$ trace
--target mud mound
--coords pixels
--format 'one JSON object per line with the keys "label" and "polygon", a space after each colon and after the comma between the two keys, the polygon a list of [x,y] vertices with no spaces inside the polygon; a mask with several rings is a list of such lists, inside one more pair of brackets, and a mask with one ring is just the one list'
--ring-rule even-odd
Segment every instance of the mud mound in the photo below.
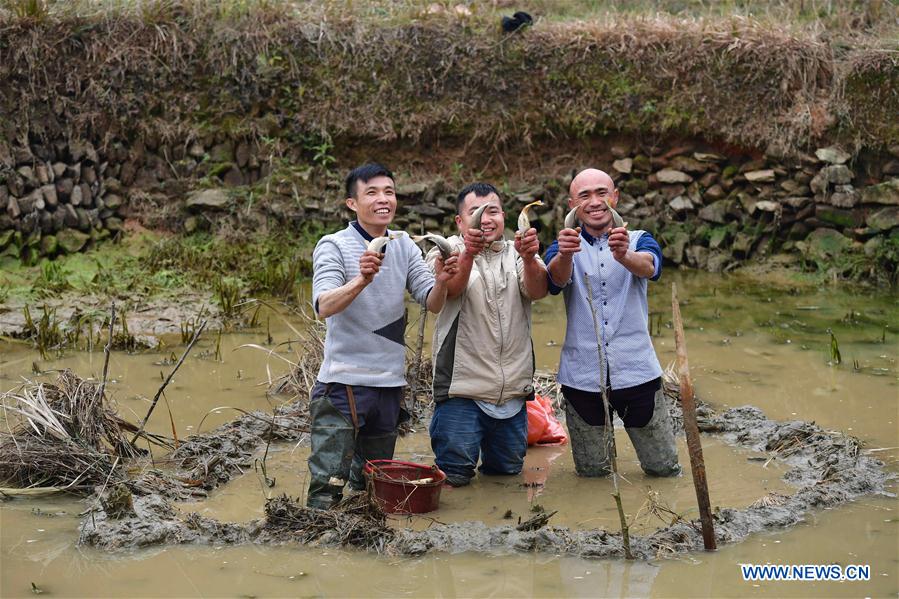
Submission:
{"label": "mud mound", "polygon": [[260,411],[249,413],[206,434],[191,436],[173,452],[171,457],[178,465],[181,477],[193,484],[209,490],[227,482],[234,476],[242,473],[244,469],[252,466],[254,453],[263,445],[275,441],[297,441],[309,432],[309,420],[308,403],[301,399],[275,409],[272,415]]}
{"label": "mud mound", "polygon": [[319,510],[305,507],[285,495],[266,502],[264,526],[254,541],[259,543],[292,541],[308,544],[348,546],[383,552],[395,541],[395,531],[386,525],[386,515],[374,504],[366,492],[346,498],[330,510]]}
{"label": "mud mound", "polygon": [[[154,499],[135,500],[135,514],[116,521],[105,515],[90,534],[82,535],[82,543],[107,549],[166,543],[313,543],[317,545],[353,546],[390,554],[417,555],[433,551],[501,553],[533,551],[589,557],[618,557],[624,555],[620,534],[599,529],[581,530],[549,526],[527,531],[518,530],[514,525],[490,527],[480,522],[435,525],[424,531],[388,529],[384,515],[372,510],[365,496],[354,497],[334,511],[309,510],[285,496],[268,502],[265,519],[243,525],[225,524],[193,515],[182,519],[175,510]],[[759,409],[749,406],[734,408],[718,414],[709,405],[701,405],[699,421],[701,431],[719,435],[731,445],[767,453],[770,460],[778,460],[790,467],[783,478],[798,488],[792,496],[769,494],[745,509],[722,508],[714,515],[718,544],[735,543],[758,531],[787,528],[799,522],[813,509],[839,505],[863,495],[881,493],[891,475],[883,470],[883,463],[861,453],[859,440],[803,421],[779,422],[769,420]],[[638,559],[650,559],[703,549],[699,520],[681,521],[646,536],[631,537],[631,548]],[[148,537],[145,526],[150,517],[156,522]],[[675,403],[671,412],[680,412]],[[675,393],[666,394],[670,402]]]}

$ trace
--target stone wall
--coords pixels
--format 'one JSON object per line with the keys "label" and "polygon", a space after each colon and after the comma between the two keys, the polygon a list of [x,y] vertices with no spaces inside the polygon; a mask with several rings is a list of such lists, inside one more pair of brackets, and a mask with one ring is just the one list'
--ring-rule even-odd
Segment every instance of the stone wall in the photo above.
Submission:
{"label": "stone wall", "polygon": [[[279,156],[279,165],[289,165],[273,175],[272,162],[258,144],[211,137],[176,145],[157,143],[112,143],[101,149],[82,141],[60,141],[47,145],[0,145],[0,243],[0,253],[32,262],[39,257],[79,251],[122,230],[124,217],[133,216],[145,224],[189,232],[227,222],[232,230],[259,229],[259,214],[279,227],[297,229],[312,221],[326,229],[338,226],[346,219],[339,174],[309,179],[311,169],[299,151]],[[891,236],[899,237],[899,147],[881,155],[853,156],[835,146],[791,158],[722,152],[700,142],[673,142],[655,151],[621,142],[612,144],[595,164],[613,175],[621,191],[619,211],[633,227],[651,231],[660,239],[667,261],[717,272],[745,259],[778,251],[808,256],[848,249],[870,252]],[[400,210],[395,225],[411,230],[454,232],[455,184],[440,178],[399,183]],[[572,173],[540,174],[539,167],[526,187],[517,189],[504,186],[510,225],[522,204],[539,198],[548,204],[536,215],[543,242],[549,243],[567,211],[567,188]]]}
{"label": "stone wall", "polygon": [[92,241],[107,238],[121,230],[123,223],[121,216],[125,206],[122,186],[109,171],[109,161],[101,158],[92,144],[85,142],[60,142],[50,145],[9,146],[0,142],[0,225],[0,255],[13,255],[28,263],[40,256],[50,256],[82,250]]}

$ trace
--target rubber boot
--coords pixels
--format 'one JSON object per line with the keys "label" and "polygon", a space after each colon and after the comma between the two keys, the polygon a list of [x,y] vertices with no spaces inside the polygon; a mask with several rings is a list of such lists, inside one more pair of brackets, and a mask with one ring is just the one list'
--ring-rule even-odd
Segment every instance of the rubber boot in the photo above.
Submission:
{"label": "rubber boot", "polygon": [[358,436],[356,440],[355,453],[350,472],[350,487],[355,491],[363,491],[366,487],[366,480],[363,473],[364,464],[370,460],[393,459],[397,437],[397,432],[379,435],[367,436]]}
{"label": "rubber boot", "polygon": [[661,389],[655,393],[653,414],[646,426],[638,428],[629,428],[625,429],[630,438],[639,459],[641,467],[645,473],[652,476],[665,477],[677,476],[682,471],[678,461],[677,447],[674,435],[672,422],[668,409],[663,390]]}
{"label": "rubber boot", "polygon": [[328,509],[342,499],[342,490],[348,479],[354,452],[354,429],[352,424],[330,401],[326,395],[311,402],[310,406],[311,422],[311,441],[312,449],[308,462],[310,477],[310,483],[307,495],[307,506],[320,509]]}
{"label": "rubber boot", "polygon": [[587,477],[601,477],[610,474],[611,462],[609,453],[610,445],[606,439],[605,426],[593,426],[586,423],[571,405],[566,402],[565,408],[566,418],[571,444],[571,448],[577,475]]}

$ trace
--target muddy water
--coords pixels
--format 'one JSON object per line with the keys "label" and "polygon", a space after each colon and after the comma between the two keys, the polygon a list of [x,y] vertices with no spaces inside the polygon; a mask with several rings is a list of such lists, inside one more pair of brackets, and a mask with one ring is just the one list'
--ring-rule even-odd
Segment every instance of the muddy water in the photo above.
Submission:
{"label": "muddy water", "polygon": [[[805,524],[783,532],[760,535],[712,554],[694,554],[685,559],[633,564],[538,555],[430,555],[421,558],[394,560],[344,551],[262,547],[174,547],[113,555],[74,546],[82,502],[61,498],[0,504],[0,595],[30,596],[32,582],[48,593],[67,596],[266,596],[271,595],[436,596],[578,596],[691,595],[896,596],[899,591],[899,519],[896,499],[868,497],[838,509],[812,514]],[[897,372],[899,307],[895,296],[858,296],[826,289],[798,291],[702,274],[678,278],[693,372],[699,395],[718,406],[757,405],[774,419],[802,419],[859,436],[869,449],[894,448],[876,453],[895,473],[899,456]],[[442,522],[475,519],[498,525],[507,511],[525,520],[536,503],[559,512],[551,521],[560,525],[615,528],[616,516],[608,494],[609,482],[576,479],[568,449],[542,448],[530,451],[522,477],[482,478],[466,489],[445,489],[436,519]],[[239,345],[267,342],[265,332],[223,335],[220,361],[214,356],[214,337],[196,349],[166,393],[172,416],[161,404],[149,427],[161,433],[184,435],[213,427],[237,415],[225,406],[266,410],[265,383],[287,366],[279,359]],[[269,476],[276,477],[275,489],[265,489],[253,471],[234,480],[201,503],[181,507],[239,522],[260,516],[265,493],[298,493],[304,484],[306,448],[276,445],[269,455]],[[710,437],[704,441],[713,505],[743,507],[770,490],[788,490],[775,464],[764,468],[748,452],[735,450]],[[872,581],[865,583],[749,583],[741,580],[738,563],[871,563]],[[124,413],[140,417],[170,365],[161,364],[167,355],[115,355],[110,365],[111,391]],[[622,435],[623,501],[639,532],[660,524],[638,514],[649,484],[675,512],[693,515],[690,478],[661,481],[643,478],[627,438]],[[84,375],[101,371],[102,355],[77,354],[41,363],[34,352],[3,344],[0,359],[0,389],[12,388],[19,376],[31,376],[34,361],[39,369],[71,367]],[[534,318],[538,368],[555,367],[564,330],[564,312],[558,298],[538,303]],[[651,298],[656,348],[663,365],[673,359],[668,286],[654,286]],[[431,457],[426,436],[420,432],[400,440],[400,457],[426,461]],[[829,366],[830,328],[837,335],[844,364]],[[287,341],[289,332],[272,321],[273,342]],[[395,526],[428,526],[428,519],[396,520]],[[283,347],[278,354],[289,358],[294,348]]]}

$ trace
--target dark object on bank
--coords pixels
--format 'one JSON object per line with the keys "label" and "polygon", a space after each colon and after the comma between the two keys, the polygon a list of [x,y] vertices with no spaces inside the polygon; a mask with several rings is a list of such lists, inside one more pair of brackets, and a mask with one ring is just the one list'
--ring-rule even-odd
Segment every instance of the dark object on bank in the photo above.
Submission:
{"label": "dark object on bank", "polygon": [[533,18],[528,13],[521,11],[517,11],[512,17],[502,16],[502,27],[505,32],[512,33],[518,30],[533,24]]}

